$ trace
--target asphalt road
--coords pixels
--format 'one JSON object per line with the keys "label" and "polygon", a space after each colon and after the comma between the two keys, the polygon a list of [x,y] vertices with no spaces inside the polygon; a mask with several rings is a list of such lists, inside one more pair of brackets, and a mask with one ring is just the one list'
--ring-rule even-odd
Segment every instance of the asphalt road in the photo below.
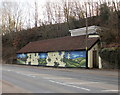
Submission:
{"label": "asphalt road", "polygon": [[118,93],[118,72],[116,71],[95,70],[81,69],[68,69],[60,68],[42,67],[29,66],[17,65],[3,65],[2,68],[2,89],[3,93]]}

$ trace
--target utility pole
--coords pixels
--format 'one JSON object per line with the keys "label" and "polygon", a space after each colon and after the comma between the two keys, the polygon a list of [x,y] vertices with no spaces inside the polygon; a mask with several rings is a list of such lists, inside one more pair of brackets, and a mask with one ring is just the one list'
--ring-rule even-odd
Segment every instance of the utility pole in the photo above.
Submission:
{"label": "utility pole", "polygon": [[85,3],[86,9],[86,35],[85,40],[86,52],[86,68],[88,68],[88,46],[87,48],[88,40],[88,25],[87,12],[87,2]]}
{"label": "utility pole", "polygon": [[86,6],[86,52],[87,50],[87,45],[88,33],[88,25],[87,12],[87,4],[85,4]]}

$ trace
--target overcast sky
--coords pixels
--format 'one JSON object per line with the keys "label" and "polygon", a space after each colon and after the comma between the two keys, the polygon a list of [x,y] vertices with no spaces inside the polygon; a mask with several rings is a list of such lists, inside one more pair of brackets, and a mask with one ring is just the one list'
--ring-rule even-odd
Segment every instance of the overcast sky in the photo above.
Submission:
{"label": "overcast sky", "polygon": [[[38,19],[44,20],[45,19],[46,19],[44,15],[43,14],[44,10],[45,12],[45,4],[47,1],[50,2],[58,2],[63,0],[0,0],[0,2],[3,1],[11,2],[15,2],[20,3],[18,2],[22,3],[23,1],[22,7],[21,5],[23,12],[24,10],[24,14],[28,16],[29,16],[28,11],[32,11],[30,12],[34,11],[34,2],[36,1],[38,5],[38,15],[39,13]],[[103,1],[101,2],[105,1],[107,2],[108,1],[113,2],[111,1],[119,2],[120,0],[66,0],[70,2],[72,1],[76,1],[87,2],[92,2]],[[31,19],[33,19],[35,18],[31,18],[33,17],[31,16],[30,15]],[[22,17],[26,19],[28,17]],[[32,15],[33,15],[34,14],[29,14]]]}
{"label": "overcast sky", "polygon": [[[18,2],[28,2],[26,1],[32,2],[36,1],[42,4],[46,2],[46,1],[53,2],[57,2],[62,0],[5,0],[6,1],[13,2],[17,1]],[[76,0],[79,1],[84,2],[89,1],[93,2],[102,1],[120,1],[120,0]],[[4,1],[4,0],[0,0],[0,1]],[[72,0],[67,0],[70,1]]]}

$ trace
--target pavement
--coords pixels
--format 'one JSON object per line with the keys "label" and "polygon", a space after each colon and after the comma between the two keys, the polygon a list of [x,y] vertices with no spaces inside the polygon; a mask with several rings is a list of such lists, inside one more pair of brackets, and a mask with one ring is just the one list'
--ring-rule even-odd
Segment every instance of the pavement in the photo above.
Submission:
{"label": "pavement", "polygon": [[4,65],[6,64],[2,65],[2,93],[118,93],[118,71],[116,70],[107,70],[89,69],[83,69],[61,68],[42,67],[33,66],[15,65]]}

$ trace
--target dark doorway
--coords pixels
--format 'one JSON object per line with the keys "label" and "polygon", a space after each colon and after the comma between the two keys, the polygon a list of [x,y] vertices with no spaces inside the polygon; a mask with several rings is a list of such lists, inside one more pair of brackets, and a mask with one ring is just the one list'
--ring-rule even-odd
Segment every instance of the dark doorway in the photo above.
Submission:
{"label": "dark doorway", "polygon": [[95,49],[93,52],[93,68],[98,68],[97,61],[97,51]]}

